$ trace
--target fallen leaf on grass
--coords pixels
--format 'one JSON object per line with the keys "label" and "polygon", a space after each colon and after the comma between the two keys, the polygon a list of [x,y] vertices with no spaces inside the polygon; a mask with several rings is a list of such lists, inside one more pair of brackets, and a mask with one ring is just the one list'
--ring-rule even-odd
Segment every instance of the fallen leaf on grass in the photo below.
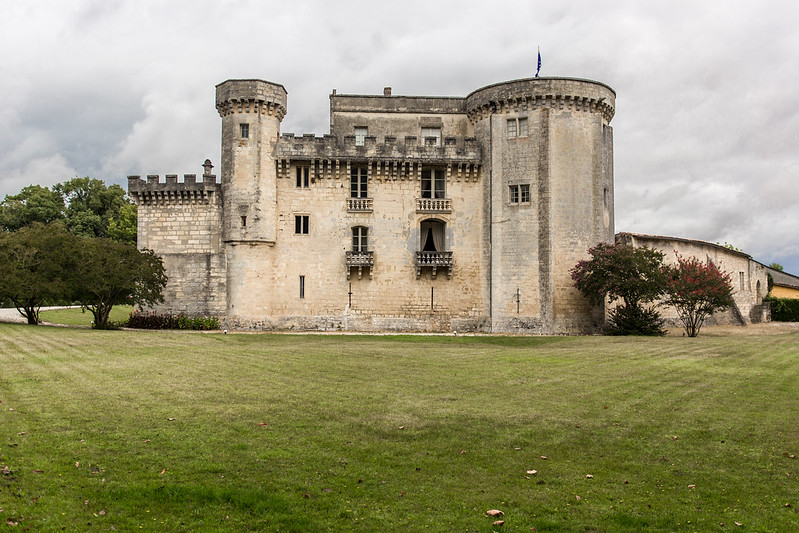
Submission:
{"label": "fallen leaf on grass", "polygon": [[11,475],[12,471],[8,466],[3,466],[2,470],[2,474],[5,475]]}
{"label": "fallen leaf on grass", "polygon": [[466,452],[466,450],[462,450],[461,449],[460,454],[465,454]]}
{"label": "fallen leaf on grass", "polygon": [[6,523],[6,525],[11,526],[17,526],[19,522],[15,522],[12,518],[7,518]]}
{"label": "fallen leaf on grass", "polygon": [[593,479],[594,477],[593,475],[589,474],[587,474],[586,477],[588,479]]}
{"label": "fallen leaf on grass", "polygon": [[176,418],[172,417],[166,419],[169,421],[173,421],[177,419]]}
{"label": "fallen leaf on grass", "polygon": [[696,486],[695,484],[689,484],[688,487],[689,489],[693,489],[697,487]]}
{"label": "fallen leaf on grass", "polygon": [[495,526],[500,527],[504,525],[505,521],[503,520],[496,520],[498,521],[494,521],[492,525]]}
{"label": "fallen leaf on grass", "polygon": [[537,474],[537,470],[529,470],[525,472],[530,475],[535,475]]}
{"label": "fallen leaf on grass", "polygon": [[165,474],[166,470],[165,467],[160,473],[159,475],[161,475]]}
{"label": "fallen leaf on grass", "polygon": [[742,527],[743,525],[742,523],[735,521],[734,524],[739,527]]}
{"label": "fallen leaf on grass", "polygon": [[269,424],[265,423],[261,422],[262,423],[258,423],[258,426],[266,426]]}
{"label": "fallen leaf on grass", "polygon": [[540,456],[540,459],[545,460],[547,460],[547,456],[542,456],[544,455]]}
{"label": "fallen leaf on grass", "polygon": [[22,435],[26,435],[26,432],[24,431],[17,433],[17,435],[22,436]]}
{"label": "fallen leaf on grass", "polygon": [[678,436],[674,436],[673,435],[672,440],[678,440]]}
{"label": "fallen leaf on grass", "polygon": [[79,462],[75,462],[75,467],[78,468],[80,464]]}
{"label": "fallen leaf on grass", "polygon": [[107,513],[106,512],[103,508],[103,510],[100,510],[98,513],[99,516],[103,516]]}
{"label": "fallen leaf on grass", "polygon": [[44,471],[39,469],[35,469],[34,468],[33,473],[42,474],[43,472]]}
{"label": "fallen leaf on grass", "polygon": [[504,512],[500,510],[495,509],[491,509],[491,510],[486,511],[486,515],[489,516],[495,517],[504,515]]}
{"label": "fallen leaf on grass", "polygon": [[400,426],[396,429],[400,430],[404,430],[405,428],[404,426]]}

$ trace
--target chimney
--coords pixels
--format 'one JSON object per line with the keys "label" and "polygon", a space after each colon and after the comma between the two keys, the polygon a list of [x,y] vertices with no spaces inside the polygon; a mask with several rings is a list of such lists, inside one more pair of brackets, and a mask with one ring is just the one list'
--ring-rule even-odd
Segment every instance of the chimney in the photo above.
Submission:
{"label": "chimney", "polygon": [[390,87],[385,87],[384,90],[384,96],[391,96],[392,92],[392,88]]}

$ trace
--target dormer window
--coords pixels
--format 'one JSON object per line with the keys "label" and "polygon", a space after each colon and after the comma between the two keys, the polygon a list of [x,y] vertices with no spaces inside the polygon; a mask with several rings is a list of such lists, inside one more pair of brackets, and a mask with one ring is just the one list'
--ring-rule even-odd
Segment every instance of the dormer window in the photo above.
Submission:
{"label": "dormer window", "polygon": [[421,130],[422,141],[424,146],[441,146],[441,128],[437,127],[423,127]]}

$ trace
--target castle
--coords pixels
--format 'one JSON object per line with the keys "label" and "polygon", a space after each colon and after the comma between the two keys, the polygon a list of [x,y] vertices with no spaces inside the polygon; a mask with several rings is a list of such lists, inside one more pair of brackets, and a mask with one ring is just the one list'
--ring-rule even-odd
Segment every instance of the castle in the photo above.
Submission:
{"label": "castle", "polygon": [[591,306],[572,285],[569,271],[596,243],[614,241],[613,138],[610,123],[615,113],[615,91],[600,82],[570,78],[535,78],[503,82],[481,88],[464,97],[394,96],[388,87],[382,95],[330,95],[330,133],[323,136],[280,134],[280,124],[287,111],[287,93],[282,85],[260,80],[228,80],[216,86],[216,108],[222,120],[221,182],[212,172],[211,161],[205,161],[203,177],[168,175],[163,183],[157,175],[128,177],[130,196],[138,206],[138,247],[152,249],[163,258],[169,278],[161,311],[218,315],[229,328],[385,331],[480,331],[552,334],[592,332],[603,323],[604,309]]}

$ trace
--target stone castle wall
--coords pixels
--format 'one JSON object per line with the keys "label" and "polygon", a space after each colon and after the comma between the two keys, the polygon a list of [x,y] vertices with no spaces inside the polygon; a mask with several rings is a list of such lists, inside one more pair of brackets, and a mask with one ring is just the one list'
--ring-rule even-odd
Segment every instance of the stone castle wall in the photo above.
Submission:
{"label": "stone castle wall", "polygon": [[[729,273],[733,290],[734,307],[729,310],[713,314],[706,320],[706,324],[734,324],[743,325],[768,321],[768,310],[763,308],[763,299],[768,292],[766,268],[745,253],[712,243],[681,238],[625,233],[619,233],[616,237],[616,241],[638,247],[647,247],[661,251],[664,255],[664,263],[669,264],[677,264],[677,253],[686,258],[694,257],[704,262],[713,262],[720,270]],[[663,306],[661,314],[669,326],[681,326],[675,309]]]}
{"label": "stone castle wall", "polygon": [[195,175],[186,175],[181,183],[175,175],[167,175],[165,183],[160,181],[158,175],[150,175],[145,182],[138,176],[128,176],[128,193],[138,207],[138,248],[154,250],[163,259],[168,275],[168,282],[164,292],[165,303],[154,308],[159,312],[180,313],[195,315],[219,315],[224,312],[225,290],[225,257],[221,239],[221,218],[220,185],[214,176],[204,176],[202,181],[197,183]]}
{"label": "stone castle wall", "polygon": [[[280,85],[259,80],[230,80],[217,86],[216,106],[222,120],[222,181],[204,184],[130,180],[130,190],[140,209],[140,247],[151,247],[164,258],[170,278],[164,308],[186,312],[215,310],[229,327],[265,329],[334,329],[417,331],[504,331],[534,333],[581,333],[595,330],[603,315],[601,308],[592,308],[571,285],[568,271],[595,243],[613,239],[612,119],[616,96],[608,86],[584,80],[540,78],[507,82],[486,87],[463,98],[390,96],[331,95],[331,132],[324,136],[280,134],[280,123],[287,110],[286,90]],[[445,197],[423,198],[422,175],[429,170],[445,176]],[[427,226],[443,227],[443,250],[423,252]],[[353,169],[363,169],[369,195],[352,198],[350,180]],[[353,227],[368,231],[368,252],[353,251]],[[297,184],[297,168],[308,175],[307,182]],[[205,194],[208,201],[193,203],[187,199]]]}

